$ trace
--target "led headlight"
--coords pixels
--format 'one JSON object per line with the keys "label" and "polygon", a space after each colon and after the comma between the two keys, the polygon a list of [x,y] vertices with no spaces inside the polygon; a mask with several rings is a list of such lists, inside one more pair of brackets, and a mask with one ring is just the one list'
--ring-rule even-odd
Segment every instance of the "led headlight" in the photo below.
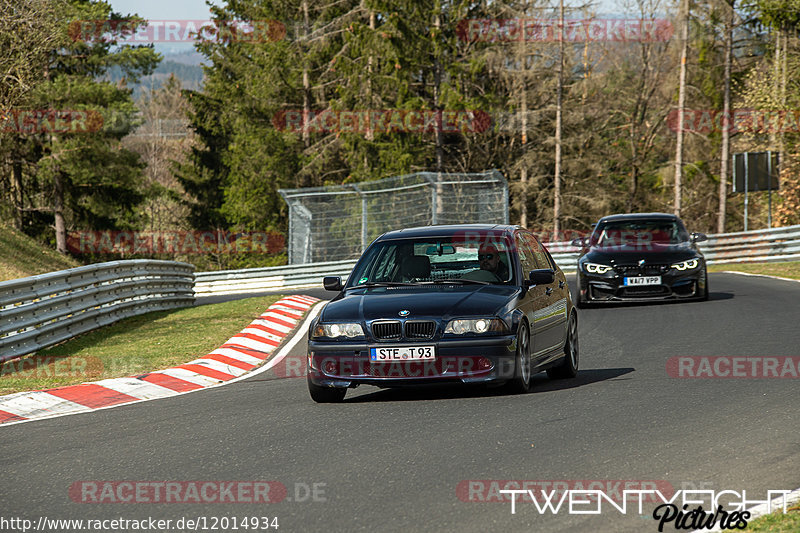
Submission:
{"label": "led headlight", "polygon": [[612,270],[613,266],[591,263],[588,262],[583,265],[585,270],[590,273],[603,274],[607,273],[608,271]]}
{"label": "led headlight", "polygon": [[459,335],[467,333],[475,333],[480,334],[490,332],[507,332],[506,324],[501,320],[496,318],[481,318],[477,319],[459,319],[451,320],[447,325],[444,332]]}
{"label": "led headlight", "polygon": [[318,323],[315,327],[312,335],[314,338],[321,337],[327,337],[331,338],[344,337],[352,338],[357,337],[364,336],[363,330],[360,324],[356,323],[336,323],[324,324]]}
{"label": "led headlight", "polygon": [[680,271],[690,270],[698,267],[699,261],[697,258],[693,259],[674,264],[671,265],[671,268],[674,268]]}

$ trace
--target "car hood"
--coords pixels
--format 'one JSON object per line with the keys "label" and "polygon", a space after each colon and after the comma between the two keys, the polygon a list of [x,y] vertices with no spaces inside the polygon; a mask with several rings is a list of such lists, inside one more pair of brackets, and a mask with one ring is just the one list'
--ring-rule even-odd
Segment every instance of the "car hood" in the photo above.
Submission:
{"label": "car hood", "polygon": [[404,309],[410,312],[405,318],[446,318],[468,316],[491,316],[502,315],[504,309],[520,291],[519,287],[495,285],[477,286],[463,286],[409,287],[384,287],[350,290],[338,296],[326,305],[321,317],[323,321],[371,320],[383,318],[400,318],[399,312]]}
{"label": "car hood", "polygon": [[592,247],[583,257],[586,261],[604,264],[635,264],[643,258],[648,264],[668,264],[691,259],[703,255],[689,242],[677,244],[651,244],[646,247],[634,246]]}

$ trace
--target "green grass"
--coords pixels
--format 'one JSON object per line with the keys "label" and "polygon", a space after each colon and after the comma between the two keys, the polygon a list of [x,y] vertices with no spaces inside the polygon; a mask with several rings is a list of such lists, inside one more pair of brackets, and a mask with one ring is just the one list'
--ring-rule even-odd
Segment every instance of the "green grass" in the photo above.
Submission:
{"label": "green grass", "polygon": [[16,230],[0,223],[0,281],[3,281],[81,266],[79,262],[68,256],[64,256]]}
{"label": "green grass", "polygon": [[724,264],[708,265],[708,272],[730,271],[734,271],[775,276],[794,279],[800,279],[800,261],[792,262],[756,263],[730,264]]}
{"label": "green grass", "polygon": [[748,532],[763,533],[795,533],[800,531],[800,504],[793,507],[788,508],[785,514],[781,511],[777,511],[759,518],[749,523],[744,531]]}
{"label": "green grass", "polygon": [[0,395],[16,392],[58,387],[109,378],[133,375],[175,366],[203,356],[221,345],[260,315],[281,296],[272,295],[169,311],[158,311],[127,319],[70,340],[64,343],[14,361],[8,361],[0,367]]}

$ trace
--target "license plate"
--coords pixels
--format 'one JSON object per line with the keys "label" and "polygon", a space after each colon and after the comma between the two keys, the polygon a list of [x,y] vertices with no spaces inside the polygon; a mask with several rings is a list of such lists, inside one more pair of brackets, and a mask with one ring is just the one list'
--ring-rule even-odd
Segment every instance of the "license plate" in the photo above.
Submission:
{"label": "license plate", "polygon": [[435,351],[434,346],[420,346],[406,347],[399,346],[395,347],[379,347],[370,349],[370,360],[376,362],[409,361],[416,361],[435,360]]}
{"label": "license plate", "polygon": [[624,285],[627,286],[656,285],[661,285],[661,276],[641,276],[639,277],[624,277]]}

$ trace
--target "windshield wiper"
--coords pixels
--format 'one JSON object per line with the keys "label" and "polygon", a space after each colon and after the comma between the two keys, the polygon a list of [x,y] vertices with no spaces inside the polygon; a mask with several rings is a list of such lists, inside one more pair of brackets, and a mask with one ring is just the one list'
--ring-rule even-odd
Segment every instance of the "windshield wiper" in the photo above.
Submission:
{"label": "windshield wiper", "polygon": [[364,283],[350,287],[346,287],[345,290],[352,289],[379,287],[406,286],[413,286],[418,285],[417,283],[405,282],[391,282],[387,281],[383,282],[374,281]]}
{"label": "windshield wiper", "polygon": [[450,278],[448,279],[435,280],[429,283],[438,284],[476,284],[487,285],[492,284],[492,282],[480,280],[476,280],[460,278]]}

